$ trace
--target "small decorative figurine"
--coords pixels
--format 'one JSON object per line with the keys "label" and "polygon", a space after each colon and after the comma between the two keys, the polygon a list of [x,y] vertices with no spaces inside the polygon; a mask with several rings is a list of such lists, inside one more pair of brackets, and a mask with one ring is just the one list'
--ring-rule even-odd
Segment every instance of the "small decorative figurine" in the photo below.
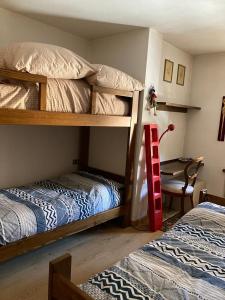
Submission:
{"label": "small decorative figurine", "polygon": [[147,104],[146,109],[150,111],[153,107],[154,111],[154,114],[156,117],[157,113],[156,115],[157,100],[156,102],[157,97],[156,92],[154,86],[151,86],[149,90],[149,92],[147,100]]}

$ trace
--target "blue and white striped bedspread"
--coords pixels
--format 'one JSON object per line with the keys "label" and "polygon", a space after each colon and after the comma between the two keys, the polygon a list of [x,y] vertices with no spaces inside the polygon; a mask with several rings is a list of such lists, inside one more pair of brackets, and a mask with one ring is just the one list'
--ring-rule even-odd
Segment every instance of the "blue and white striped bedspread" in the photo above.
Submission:
{"label": "blue and white striped bedspread", "polygon": [[112,267],[99,274],[95,275],[86,282],[80,286],[84,291],[95,299],[101,300],[124,299],[155,299],[159,300],[164,299],[172,300],[181,299],[197,299],[220,300],[225,299],[225,208],[211,203],[202,203],[192,210],[179,220],[177,224],[160,238],[147,244],[141,249],[132,253]]}
{"label": "blue and white striped bedspread", "polygon": [[96,214],[118,206],[120,202],[119,184],[113,181],[88,173],[81,172],[78,174],[68,174],[52,180],[45,180],[28,186],[24,186],[16,188],[0,189],[0,244],[2,245],[42,232],[53,229],[59,226],[72,222],[72,221],[85,219]]}

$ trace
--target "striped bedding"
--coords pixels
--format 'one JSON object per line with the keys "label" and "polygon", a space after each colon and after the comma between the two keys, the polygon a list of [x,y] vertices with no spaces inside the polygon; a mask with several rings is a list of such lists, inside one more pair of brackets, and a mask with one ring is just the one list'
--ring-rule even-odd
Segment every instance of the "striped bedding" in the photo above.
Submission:
{"label": "striped bedding", "polygon": [[160,238],[147,244],[142,248],[126,257],[112,267],[92,277],[85,283],[79,286],[94,299],[102,300],[125,299],[169,299],[173,300],[180,299],[201,299],[216,300],[225,299],[225,208],[208,202],[199,205],[180,219],[171,230],[167,232]]}
{"label": "striped bedding", "polygon": [[0,244],[4,245],[38,233],[50,230],[62,225],[78,220],[82,220],[101,212],[111,209],[120,205],[120,187],[122,186],[115,182],[89,173],[82,172],[75,174],[68,174],[52,180],[44,180],[31,185],[14,188],[4,189],[0,189]]}

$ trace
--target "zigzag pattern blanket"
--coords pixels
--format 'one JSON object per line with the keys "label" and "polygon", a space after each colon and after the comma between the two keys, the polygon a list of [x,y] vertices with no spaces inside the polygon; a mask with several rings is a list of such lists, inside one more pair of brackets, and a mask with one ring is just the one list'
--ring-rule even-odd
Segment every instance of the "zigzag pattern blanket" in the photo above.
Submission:
{"label": "zigzag pattern blanket", "polygon": [[77,220],[81,220],[112,208],[117,207],[120,203],[120,193],[119,191],[120,185],[113,181],[89,173],[81,172],[78,174],[68,174],[52,180],[44,180],[28,186],[24,186],[16,188],[0,189],[0,244],[2,245],[42,232],[53,229],[57,227]]}
{"label": "zigzag pattern blanket", "polygon": [[179,220],[171,230],[167,232],[160,238],[147,244],[142,248],[126,257],[112,267],[92,277],[85,283],[79,286],[94,299],[103,300],[109,300],[118,299],[123,300],[130,299],[168,299],[172,300],[181,299],[201,299],[216,300],[225,299],[225,208],[211,203],[202,203],[192,210]]}

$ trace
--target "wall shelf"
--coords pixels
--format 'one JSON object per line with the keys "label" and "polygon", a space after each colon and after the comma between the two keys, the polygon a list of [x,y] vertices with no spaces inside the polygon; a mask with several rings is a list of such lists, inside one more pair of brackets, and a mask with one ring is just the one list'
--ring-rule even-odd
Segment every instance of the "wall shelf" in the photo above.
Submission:
{"label": "wall shelf", "polygon": [[201,107],[186,105],[174,103],[169,102],[165,101],[158,101],[157,104],[157,110],[160,111],[169,111],[176,112],[187,113],[189,109],[196,110],[201,110]]}

